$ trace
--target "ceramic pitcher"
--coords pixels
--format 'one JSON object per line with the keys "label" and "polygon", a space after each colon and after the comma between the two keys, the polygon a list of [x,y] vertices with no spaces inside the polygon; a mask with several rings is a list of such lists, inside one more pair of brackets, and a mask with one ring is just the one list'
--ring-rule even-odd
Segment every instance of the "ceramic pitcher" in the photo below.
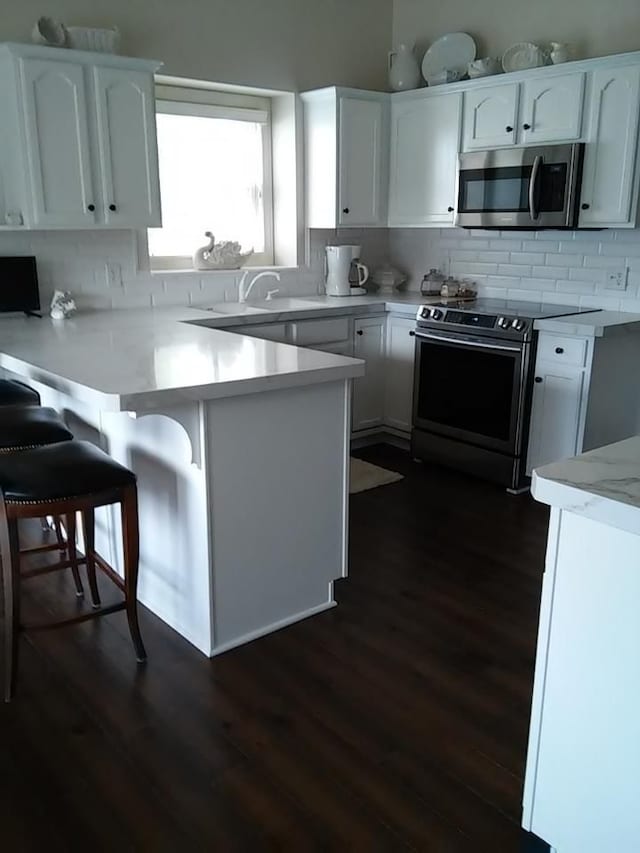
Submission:
{"label": "ceramic pitcher", "polygon": [[414,48],[412,44],[400,44],[388,54],[388,67],[389,83],[392,90],[399,91],[414,89],[420,85],[421,76],[419,67],[414,54]]}

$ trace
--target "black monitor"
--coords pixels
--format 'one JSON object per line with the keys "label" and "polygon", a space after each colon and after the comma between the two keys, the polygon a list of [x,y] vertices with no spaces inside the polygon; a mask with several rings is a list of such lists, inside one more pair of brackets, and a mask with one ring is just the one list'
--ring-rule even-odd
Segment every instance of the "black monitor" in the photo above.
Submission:
{"label": "black monitor", "polygon": [[39,287],[37,273],[36,258],[32,256],[16,257],[0,256],[0,312],[23,312],[28,314],[39,311],[40,307]]}

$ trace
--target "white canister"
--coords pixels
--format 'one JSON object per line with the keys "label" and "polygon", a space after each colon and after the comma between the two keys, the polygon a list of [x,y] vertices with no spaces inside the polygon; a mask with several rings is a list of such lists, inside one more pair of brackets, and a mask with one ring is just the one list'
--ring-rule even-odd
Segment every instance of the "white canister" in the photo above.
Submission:
{"label": "white canister", "polygon": [[421,80],[420,68],[414,54],[414,46],[410,44],[399,44],[395,49],[389,52],[388,57],[388,70],[389,86],[395,91],[401,91],[415,89],[419,87]]}

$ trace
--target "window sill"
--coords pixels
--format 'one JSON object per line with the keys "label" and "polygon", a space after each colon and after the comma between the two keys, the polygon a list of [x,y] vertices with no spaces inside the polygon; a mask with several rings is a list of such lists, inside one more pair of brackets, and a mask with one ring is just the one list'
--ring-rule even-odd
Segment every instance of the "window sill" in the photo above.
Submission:
{"label": "window sill", "polygon": [[234,274],[255,271],[260,271],[299,272],[305,270],[305,267],[297,266],[259,265],[253,266],[249,265],[238,269],[234,269],[218,270],[214,269],[206,270],[198,270],[194,268],[177,268],[155,269],[148,270],[151,276],[156,276],[197,274],[199,276],[213,276]]}

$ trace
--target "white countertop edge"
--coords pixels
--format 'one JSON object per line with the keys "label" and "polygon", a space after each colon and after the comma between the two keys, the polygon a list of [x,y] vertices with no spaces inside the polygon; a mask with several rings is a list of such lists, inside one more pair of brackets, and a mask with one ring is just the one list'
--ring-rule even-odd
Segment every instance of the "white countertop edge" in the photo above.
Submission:
{"label": "white countertop edge", "polygon": [[534,498],[540,503],[585,517],[608,526],[635,534],[640,535],[640,508],[629,505],[589,492],[584,489],[540,476],[535,470],[532,475],[531,491]]}
{"label": "white countertop edge", "polygon": [[552,332],[569,336],[602,337],[612,334],[640,333],[640,314],[627,312],[603,311],[594,311],[594,313],[542,319],[536,320],[533,328],[538,331]]}

